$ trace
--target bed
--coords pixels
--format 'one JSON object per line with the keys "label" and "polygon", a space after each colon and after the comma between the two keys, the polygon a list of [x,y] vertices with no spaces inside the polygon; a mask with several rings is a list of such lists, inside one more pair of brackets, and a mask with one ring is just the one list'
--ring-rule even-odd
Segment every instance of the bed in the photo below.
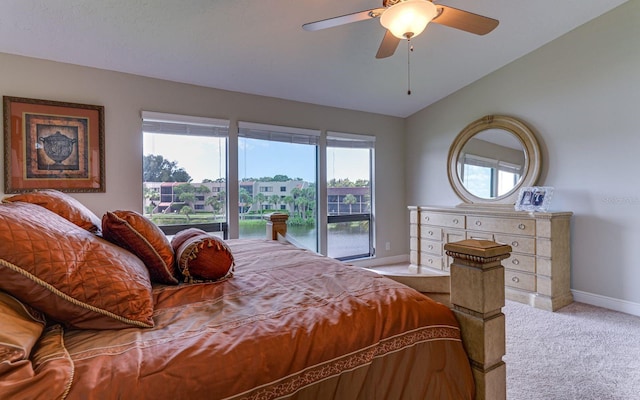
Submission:
{"label": "bed", "polygon": [[[0,204],[0,383],[0,398],[33,399],[164,399],[463,399],[504,398],[504,319],[499,291],[500,260],[506,256],[505,247],[480,243],[455,244],[449,249],[462,271],[460,275],[452,270],[452,310],[404,285],[380,275],[296,247],[286,240],[286,215],[276,214],[269,217],[266,240],[233,240],[189,239],[174,250],[172,262],[159,270],[150,257],[160,260],[166,247],[154,242],[148,228],[132,211],[109,216],[136,233],[127,243],[140,239],[148,252],[120,244],[104,229],[106,216],[100,222],[85,207],[56,192],[54,205],[18,194]],[[226,260],[230,268],[204,280],[195,262],[208,251]],[[190,240],[200,245],[186,256],[182,250]],[[456,291],[457,284],[470,290]],[[191,270],[180,269],[189,263]]]}

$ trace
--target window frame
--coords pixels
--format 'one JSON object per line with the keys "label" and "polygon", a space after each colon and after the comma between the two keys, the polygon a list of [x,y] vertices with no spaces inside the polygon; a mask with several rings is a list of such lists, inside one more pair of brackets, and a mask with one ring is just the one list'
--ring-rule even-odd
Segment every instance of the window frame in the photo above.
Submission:
{"label": "window frame", "polygon": [[[326,226],[333,223],[354,222],[368,222],[369,226],[369,252],[334,258],[343,261],[375,257],[375,226],[374,222],[375,186],[374,173],[375,157],[375,136],[360,134],[355,134],[340,132],[328,131],[326,135],[326,151],[330,148],[365,148],[369,150],[369,194],[371,203],[369,213],[357,213],[342,215],[329,215],[328,208],[329,197],[328,192],[324,199],[327,209],[327,221]],[[328,233],[327,235],[327,254],[328,252]],[[325,182],[326,189],[328,190],[327,182]]]}
{"label": "window frame", "polygon": [[[232,120],[142,111],[143,126],[146,120],[199,125],[216,124],[223,124],[226,130],[224,135],[226,144],[225,187],[220,189],[226,191],[225,211],[226,221],[207,224],[160,225],[160,229],[169,236],[180,230],[191,227],[198,227],[213,232],[222,232],[225,239],[239,237],[238,223],[240,219],[239,208],[239,196],[241,185],[238,166],[240,146],[239,139],[245,137],[260,139],[265,139],[246,135],[247,130],[271,130],[277,141],[288,141],[299,144],[314,144],[316,157],[315,164],[316,173],[315,182],[315,194],[316,208],[315,212],[317,248],[322,253],[328,253],[328,225],[334,223],[366,221],[369,227],[369,254],[357,254],[338,258],[344,260],[350,260],[375,257],[375,136],[282,126]],[[369,150],[369,213],[356,213],[345,215],[328,215],[327,149],[334,147],[355,147],[362,148],[363,143]],[[263,192],[257,185],[252,188],[250,195],[254,197],[257,193],[270,194],[289,192],[290,188],[280,185],[273,186]]]}
{"label": "window frame", "polygon": [[[189,224],[157,225],[165,235],[173,235],[182,230],[193,227],[201,229],[207,232],[223,232],[223,239],[229,239],[229,200],[228,187],[229,173],[228,169],[229,147],[229,140],[230,120],[221,119],[155,112],[151,111],[142,111],[141,116],[142,122],[141,133],[158,134],[166,134],[192,136],[220,137],[225,138],[225,166],[224,173],[226,198],[225,201],[225,222],[218,222],[199,224]],[[216,194],[221,191],[217,188]],[[162,190],[157,190],[160,194]],[[143,159],[145,155],[143,151]],[[142,183],[144,186],[144,179]]]}

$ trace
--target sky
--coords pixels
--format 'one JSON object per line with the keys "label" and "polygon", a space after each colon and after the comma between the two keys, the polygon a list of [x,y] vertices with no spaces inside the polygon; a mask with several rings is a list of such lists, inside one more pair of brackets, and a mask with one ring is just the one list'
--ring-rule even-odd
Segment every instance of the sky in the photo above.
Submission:
{"label": "sky", "polygon": [[[272,177],[279,174],[302,179],[308,182],[315,182],[316,146],[239,138],[239,178],[251,178]],[[182,135],[153,134],[144,133],[144,155],[152,154],[161,155],[170,161],[177,161],[178,166],[184,168],[193,179],[193,182],[200,182],[204,179],[214,180],[224,175],[226,161],[225,138],[190,136],[188,141]],[[327,180],[347,178],[352,181],[359,179],[369,179],[368,151],[361,149],[331,149],[327,149]]]}

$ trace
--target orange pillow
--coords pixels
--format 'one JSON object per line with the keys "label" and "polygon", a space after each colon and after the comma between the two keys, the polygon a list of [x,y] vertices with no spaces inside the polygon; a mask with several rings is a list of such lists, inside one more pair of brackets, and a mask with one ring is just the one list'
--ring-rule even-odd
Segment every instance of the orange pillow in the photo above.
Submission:
{"label": "orange pillow", "polygon": [[185,282],[194,283],[192,282],[215,281],[231,276],[233,272],[234,262],[234,258],[228,245],[221,239],[196,228],[190,228],[179,232],[172,239],[171,244],[174,250],[178,268],[184,277]]}
{"label": "orange pillow", "polygon": [[39,205],[57,214],[78,226],[88,231],[99,235],[101,230],[101,220],[90,210],[76,199],[62,192],[51,189],[44,189],[15,195],[4,198],[2,202],[16,202],[20,201]]}
{"label": "orange pillow", "polygon": [[112,212],[107,212],[102,219],[102,233],[104,238],[132,252],[142,260],[149,271],[152,281],[168,284],[179,284],[175,276],[174,253],[169,240],[159,227],[148,219],[136,212],[119,210]]}
{"label": "orange pillow", "polygon": [[75,225],[45,208],[30,203],[16,202],[0,204],[0,288],[21,301],[43,312],[51,318],[74,328],[85,329],[115,329],[131,327],[153,327],[153,302],[149,273],[141,260],[129,252]]}
{"label": "orange pillow", "polygon": [[11,368],[11,364],[24,360],[28,360],[32,350],[42,333],[46,323],[44,317],[34,310],[30,309],[8,294],[0,291],[0,338],[0,377]]}

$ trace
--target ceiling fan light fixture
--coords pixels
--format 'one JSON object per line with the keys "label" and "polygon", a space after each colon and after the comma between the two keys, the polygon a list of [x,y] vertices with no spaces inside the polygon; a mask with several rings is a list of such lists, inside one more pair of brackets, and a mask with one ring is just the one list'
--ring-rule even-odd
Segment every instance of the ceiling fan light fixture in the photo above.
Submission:
{"label": "ceiling fan light fixture", "polygon": [[437,7],[430,0],[406,0],[395,4],[384,11],[380,17],[380,23],[396,37],[402,39],[408,39],[417,36],[423,32],[429,22],[438,15]]}

